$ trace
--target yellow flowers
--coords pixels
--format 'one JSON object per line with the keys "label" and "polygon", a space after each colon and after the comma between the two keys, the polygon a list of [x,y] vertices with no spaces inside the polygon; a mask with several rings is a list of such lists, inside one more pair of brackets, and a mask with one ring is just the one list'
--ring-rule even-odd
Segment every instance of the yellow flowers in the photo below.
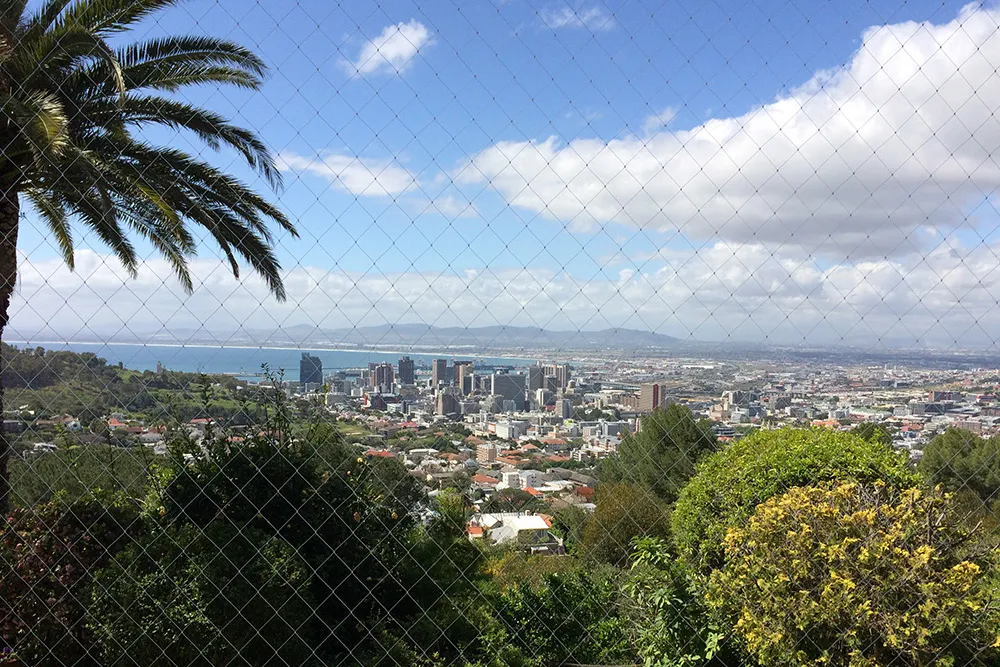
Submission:
{"label": "yellow flowers", "polygon": [[705,604],[730,622],[745,648],[759,663],[778,667],[800,667],[806,665],[840,665],[844,667],[874,667],[887,664],[948,664],[951,657],[962,652],[978,654],[992,646],[999,648],[1000,610],[996,610],[983,562],[959,557],[957,545],[964,544],[962,529],[940,521],[948,505],[943,494],[903,490],[887,485],[850,483],[794,488],[759,505],[747,522],[726,534],[724,565],[710,573]]}

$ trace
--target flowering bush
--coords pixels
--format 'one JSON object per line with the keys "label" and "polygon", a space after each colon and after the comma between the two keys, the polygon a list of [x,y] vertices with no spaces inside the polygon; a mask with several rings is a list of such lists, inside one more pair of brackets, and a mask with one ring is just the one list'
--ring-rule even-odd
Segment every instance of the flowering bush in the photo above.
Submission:
{"label": "flowering bush", "polygon": [[707,599],[710,606],[732,624],[749,653],[765,665],[796,667],[807,665],[858,667],[995,664],[1000,620],[995,589],[990,580],[996,564],[993,554],[969,552],[968,533],[948,521],[948,497],[915,489],[900,490],[878,481],[870,485],[841,483],[820,487],[800,487],[760,504],[746,526],[730,528],[725,539],[726,565],[711,575]]}

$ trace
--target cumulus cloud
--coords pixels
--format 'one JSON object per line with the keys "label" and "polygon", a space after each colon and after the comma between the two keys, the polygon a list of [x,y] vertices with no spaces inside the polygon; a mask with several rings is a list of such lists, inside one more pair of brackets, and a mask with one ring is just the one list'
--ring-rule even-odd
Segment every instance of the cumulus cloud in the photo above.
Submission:
{"label": "cumulus cloud", "polygon": [[926,249],[925,240],[976,224],[968,212],[1000,186],[1000,167],[993,157],[1000,151],[1000,118],[994,111],[1000,95],[1000,10],[970,5],[945,24],[911,22],[870,28],[864,33],[860,48],[842,68],[818,74],[804,85],[742,116],[713,119],[687,130],[660,131],[643,137],[627,136],[610,141],[582,138],[563,144],[555,139],[501,142],[482,150],[457,171],[458,182],[486,182],[512,205],[569,223],[574,230],[591,231],[610,222],[685,235],[690,238],[815,252],[832,259],[896,256]]}
{"label": "cumulus cloud", "polygon": [[334,153],[329,153],[313,158],[302,156],[287,151],[277,155],[277,162],[280,170],[312,174],[326,179],[338,189],[359,196],[389,196],[401,194],[416,186],[415,177],[405,168],[393,160],[373,159]]}
{"label": "cumulus cloud", "polygon": [[357,75],[382,74],[399,74],[409,67],[420,50],[432,43],[432,35],[428,28],[413,18],[407,22],[386,26],[379,35],[364,44],[355,60],[343,62],[343,66],[350,74]]}
{"label": "cumulus cloud", "polygon": [[615,23],[614,18],[600,6],[580,7],[576,9],[564,5],[545,8],[538,11],[538,19],[545,28],[553,29],[574,28],[584,28],[594,31],[608,30],[614,27]]}
{"label": "cumulus cloud", "polygon": [[659,112],[654,114],[647,116],[643,123],[643,131],[647,134],[664,129],[676,116],[678,111],[674,108],[669,106]]}
{"label": "cumulus cloud", "polygon": [[588,277],[542,268],[459,267],[447,272],[412,271],[382,274],[298,266],[285,273],[289,301],[277,304],[268,294],[264,283],[252,275],[236,281],[222,262],[203,258],[192,262],[197,290],[186,297],[160,259],[142,263],[137,280],[130,280],[114,259],[89,251],[77,252],[77,272],[69,272],[58,259],[39,261],[22,257],[19,287],[12,306],[11,340],[51,329],[69,340],[142,331],[200,329],[216,332],[225,343],[225,333],[243,329],[259,331],[297,324],[332,328],[384,323],[427,322],[443,326],[534,325],[563,331],[625,326],[703,340],[724,340],[892,345],[900,341],[955,347],[995,346],[1000,328],[1000,244],[968,248],[946,243],[923,256],[826,265],[796,251],[777,256],[762,245],[716,242],[694,250],[663,249],[650,264],[628,262]]}

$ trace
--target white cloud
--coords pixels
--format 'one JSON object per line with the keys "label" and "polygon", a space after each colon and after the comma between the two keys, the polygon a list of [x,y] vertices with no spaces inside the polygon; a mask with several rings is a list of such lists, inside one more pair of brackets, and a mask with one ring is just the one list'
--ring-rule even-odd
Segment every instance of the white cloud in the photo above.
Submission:
{"label": "white cloud", "polygon": [[479,214],[477,207],[471,202],[465,199],[451,195],[446,195],[421,203],[419,209],[420,213],[436,213],[450,219],[469,218],[477,217]]}
{"label": "white cloud", "polygon": [[278,165],[280,170],[314,174],[325,178],[338,189],[360,196],[389,196],[401,194],[415,187],[416,183],[415,177],[405,168],[393,160],[375,159],[332,153],[328,153],[315,158],[311,158],[284,151],[277,156]]}
{"label": "white cloud", "polygon": [[380,74],[399,74],[409,67],[420,50],[432,43],[432,35],[428,28],[413,18],[408,22],[386,26],[378,36],[365,43],[354,61],[347,61],[342,64],[349,73],[355,75]]}
{"label": "white cloud", "polygon": [[298,266],[286,272],[287,303],[275,303],[260,279],[249,274],[236,281],[222,262],[206,259],[194,260],[195,294],[185,297],[161,259],[142,263],[137,280],[130,281],[114,259],[88,251],[77,252],[77,271],[71,274],[58,259],[39,261],[21,257],[19,288],[12,305],[11,340],[51,327],[67,339],[103,338],[116,332],[205,328],[220,335],[239,329],[264,330],[301,323],[332,328],[356,325],[423,321],[444,326],[533,325],[562,330],[632,327],[697,339],[887,345],[914,340],[943,347],[996,345],[1000,323],[1000,245],[984,245],[971,249],[947,243],[920,257],[827,265],[794,250],[779,257],[760,244],[735,245],[719,242],[694,250],[659,250],[656,264],[624,263],[587,278],[542,268],[506,269],[456,265],[453,272],[404,272],[383,274]]}
{"label": "white cloud", "polygon": [[593,31],[609,30],[615,26],[615,22],[612,16],[599,6],[573,8],[565,6],[544,8],[538,11],[538,18],[543,26],[550,29],[575,28],[586,28]]}
{"label": "white cloud", "polygon": [[486,182],[515,206],[570,223],[575,230],[591,231],[608,222],[682,234],[698,240],[720,239],[735,244],[761,244],[769,248],[800,248],[830,258],[896,256],[925,248],[926,237],[975,224],[966,213],[1000,185],[1000,165],[993,159],[1000,151],[1000,116],[994,112],[1000,95],[1000,10],[969,5],[951,22],[940,25],[912,22],[871,28],[864,33],[861,47],[841,70],[821,73],[791,93],[739,117],[717,118],[689,130],[661,131],[645,137],[629,136],[611,141],[581,138],[564,145],[554,139],[500,142],[479,152],[455,177],[461,182]]}
{"label": "white cloud", "polygon": [[647,116],[643,123],[643,133],[648,134],[661,130],[669,125],[672,120],[676,117],[678,111],[674,108],[669,106],[657,113]]}

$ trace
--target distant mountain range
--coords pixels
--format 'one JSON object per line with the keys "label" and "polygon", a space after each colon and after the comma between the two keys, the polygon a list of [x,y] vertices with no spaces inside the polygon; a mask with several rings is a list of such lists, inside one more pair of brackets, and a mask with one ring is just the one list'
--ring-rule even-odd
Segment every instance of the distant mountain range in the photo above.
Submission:
{"label": "distant mountain range", "polygon": [[[1000,349],[968,350],[922,348],[903,344],[889,346],[884,339],[879,346],[851,345],[787,345],[731,341],[711,342],[683,339],[664,334],[625,328],[610,328],[594,331],[557,331],[525,326],[442,327],[418,323],[324,329],[313,325],[303,324],[272,328],[244,329],[228,332],[197,328],[173,328],[167,331],[92,332],[90,336],[77,336],[72,342],[100,341],[118,343],[157,345],[267,346],[297,348],[375,350],[460,355],[506,355],[524,357],[546,356],[550,358],[568,357],[575,354],[607,358],[652,357],[710,358],[733,361],[765,359],[789,363],[876,364],[898,363],[918,367],[1000,367]],[[11,340],[51,342],[65,340],[56,330],[11,333]]]}
{"label": "distant mountain range", "polygon": [[306,325],[297,325],[283,328],[279,331],[247,330],[244,335],[249,339],[296,344],[313,344],[324,346],[400,347],[417,349],[534,350],[566,350],[587,351],[630,350],[660,351],[676,349],[687,342],[667,335],[631,329],[607,329],[596,331],[554,331],[536,327],[503,326],[469,327],[440,327],[424,324],[395,324],[352,328],[324,329]]}

